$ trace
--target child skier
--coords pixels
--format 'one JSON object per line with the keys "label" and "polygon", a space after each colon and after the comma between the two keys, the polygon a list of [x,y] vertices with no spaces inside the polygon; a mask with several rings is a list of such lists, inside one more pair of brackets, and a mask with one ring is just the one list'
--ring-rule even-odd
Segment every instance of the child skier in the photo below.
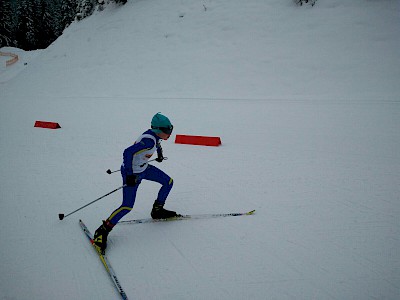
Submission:
{"label": "child skier", "polygon": [[158,196],[153,205],[151,216],[154,219],[161,219],[170,218],[178,216],[176,212],[163,209],[168,195],[173,185],[173,179],[156,167],[148,164],[150,158],[157,150],[157,156],[156,161],[161,163],[164,159],[162,149],[160,143],[160,139],[168,140],[173,130],[173,126],[167,117],[159,113],[152,117],[151,128],[142,134],[133,145],[124,150],[123,157],[123,163],[121,167],[121,173],[124,186],[123,189],[123,201],[120,207],[113,211],[111,214],[96,231],[94,235],[94,243],[99,252],[104,254],[107,246],[107,238],[109,233],[122,217],[129,213],[134,206],[137,190],[140,184],[143,179],[153,181],[161,184],[162,186],[159,191]]}

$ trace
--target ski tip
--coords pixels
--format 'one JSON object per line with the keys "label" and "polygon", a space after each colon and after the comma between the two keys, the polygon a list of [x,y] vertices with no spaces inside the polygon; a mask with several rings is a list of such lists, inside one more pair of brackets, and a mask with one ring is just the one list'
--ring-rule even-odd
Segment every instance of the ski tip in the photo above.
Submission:
{"label": "ski tip", "polygon": [[246,215],[250,215],[254,214],[256,210],[251,210],[253,211],[249,211],[247,214],[246,212]]}

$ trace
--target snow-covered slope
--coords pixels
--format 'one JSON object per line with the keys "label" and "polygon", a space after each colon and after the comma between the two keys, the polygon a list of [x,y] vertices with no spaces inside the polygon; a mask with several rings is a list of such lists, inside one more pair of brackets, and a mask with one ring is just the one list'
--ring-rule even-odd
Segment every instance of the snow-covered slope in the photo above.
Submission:
{"label": "snow-covered slope", "polygon": [[[122,7],[113,6],[69,27],[49,49],[27,54],[31,59],[26,66],[17,65],[0,69],[0,212],[0,299],[118,299],[118,294],[77,224],[81,217],[92,231],[120,204],[122,193],[116,193],[61,221],[57,213],[68,213],[121,185],[119,174],[107,175],[105,169],[119,169],[123,150],[148,128],[152,114],[160,111],[171,118],[177,134],[221,136],[223,145],[216,148],[173,144],[173,139],[163,143],[164,153],[169,159],[158,166],[173,177],[175,184],[166,206],[182,213],[215,213],[258,210],[252,217],[119,226],[110,234],[108,255],[128,296],[139,299],[398,299],[400,295],[399,214],[400,148],[400,52],[399,1],[319,0],[314,7],[296,7],[291,0],[229,0],[130,1]],[[134,209],[125,219],[148,217],[159,186],[146,182],[141,185]],[[55,131],[33,128],[35,120],[57,121],[63,127]]]}
{"label": "snow-covered slope", "polygon": [[[41,96],[50,96],[57,94],[72,96],[177,97],[266,98],[309,99],[312,95],[322,99],[355,99],[397,98],[400,89],[398,79],[400,75],[398,49],[399,44],[398,1],[376,1],[354,0],[349,3],[343,0],[321,1],[314,7],[296,7],[291,0],[253,1],[175,1],[132,1],[123,7],[113,8],[72,26],[45,52],[32,68],[38,68],[35,80],[29,80],[30,88]],[[54,88],[42,89],[43,81]],[[46,72],[39,71],[46,65]],[[65,82],[65,86],[60,86],[59,82]]]}

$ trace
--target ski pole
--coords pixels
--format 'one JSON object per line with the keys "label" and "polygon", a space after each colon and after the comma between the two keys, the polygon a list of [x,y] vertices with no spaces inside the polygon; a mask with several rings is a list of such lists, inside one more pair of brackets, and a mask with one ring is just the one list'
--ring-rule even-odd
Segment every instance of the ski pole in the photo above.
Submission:
{"label": "ski pole", "polygon": [[109,168],[106,172],[109,174],[116,173],[114,172],[119,172],[120,170],[120,169],[113,171],[112,172]]}
{"label": "ski pole", "polygon": [[[106,172],[107,174],[111,174],[117,172],[121,171],[120,170],[120,169],[113,171],[112,172],[109,168]],[[149,160],[147,163],[154,161],[157,159],[151,159],[153,160]],[[163,160],[167,160],[168,158],[169,157],[164,157]],[[146,164],[146,163],[145,163],[141,165],[139,166],[142,167]]]}
{"label": "ski pole", "polygon": [[66,215],[65,215],[61,213],[59,215],[59,219],[62,220],[66,217],[73,214],[82,209],[98,201],[115,192],[121,189],[127,185],[122,185],[124,186],[119,187],[116,189],[100,197],[85,205]]}
{"label": "ski pole", "polygon": [[[146,162],[148,163],[156,160],[158,159],[153,159],[148,161]],[[163,160],[168,160],[168,157],[163,157]],[[147,163],[143,163],[145,164],[140,165],[140,167],[142,167]]]}

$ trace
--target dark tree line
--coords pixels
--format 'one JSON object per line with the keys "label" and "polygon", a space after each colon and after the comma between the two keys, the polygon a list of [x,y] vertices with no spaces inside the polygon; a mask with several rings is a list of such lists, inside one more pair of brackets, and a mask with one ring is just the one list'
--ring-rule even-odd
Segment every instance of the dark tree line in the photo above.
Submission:
{"label": "dark tree line", "polygon": [[316,1],[318,0],[294,0],[295,3],[301,6],[304,4],[311,4],[309,5],[314,6]]}
{"label": "dark tree line", "polygon": [[50,45],[56,38],[62,34],[63,30],[75,20],[80,20],[91,15],[96,8],[100,8],[107,3],[112,2],[117,2],[124,3],[127,1],[121,0],[100,0],[99,2],[104,4],[99,6],[98,0],[0,0],[0,48],[6,46],[17,47],[26,50],[44,49]]}

